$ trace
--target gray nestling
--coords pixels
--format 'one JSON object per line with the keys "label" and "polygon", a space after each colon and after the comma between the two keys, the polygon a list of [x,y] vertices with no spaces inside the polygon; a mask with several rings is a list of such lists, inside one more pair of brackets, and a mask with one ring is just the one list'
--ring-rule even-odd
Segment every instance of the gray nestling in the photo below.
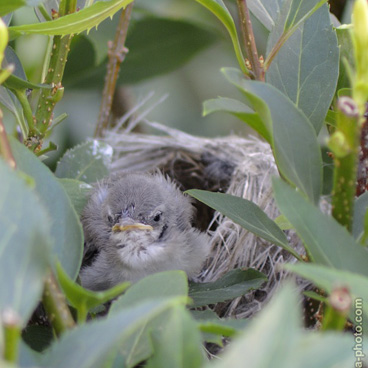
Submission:
{"label": "gray nestling", "polygon": [[134,282],[152,273],[168,270],[184,270],[190,279],[196,276],[200,270],[209,252],[209,240],[207,235],[192,227],[191,223],[194,211],[190,198],[184,195],[171,180],[166,178],[160,173],[151,174],[131,173],[118,176],[114,175],[99,182],[95,187],[84,210],[81,218],[85,236],[85,247],[84,264],[80,273],[81,283],[85,288],[93,290],[104,290],[124,281]]}

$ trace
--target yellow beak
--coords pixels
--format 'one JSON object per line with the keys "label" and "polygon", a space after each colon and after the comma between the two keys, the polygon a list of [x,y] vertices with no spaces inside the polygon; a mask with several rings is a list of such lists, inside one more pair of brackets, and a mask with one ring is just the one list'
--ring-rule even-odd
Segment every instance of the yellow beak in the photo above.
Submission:
{"label": "yellow beak", "polygon": [[140,223],[132,223],[134,224],[125,225],[121,225],[117,224],[112,227],[112,231],[117,232],[127,231],[136,229],[143,230],[148,230],[152,231],[153,229],[153,227],[149,225],[147,225]]}

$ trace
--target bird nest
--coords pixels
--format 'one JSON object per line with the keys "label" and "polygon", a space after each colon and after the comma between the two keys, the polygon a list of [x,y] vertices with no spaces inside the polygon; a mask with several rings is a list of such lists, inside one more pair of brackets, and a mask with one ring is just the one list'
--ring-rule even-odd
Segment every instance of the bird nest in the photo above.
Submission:
{"label": "bird nest", "polygon": [[[272,196],[271,177],[278,174],[269,144],[254,137],[243,138],[235,135],[221,138],[204,138],[193,136],[157,123],[144,121],[144,123],[159,131],[159,135],[131,132],[140,119],[135,119],[123,130],[120,124],[106,133],[104,140],[114,148],[114,156],[111,168],[111,172],[145,172],[159,169],[176,181],[182,190],[199,189],[218,191],[247,199],[257,204],[272,220],[280,214]],[[234,268],[253,268],[267,275],[268,281],[263,287],[233,301],[216,305],[214,310],[222,317],[248,318],[261,309],[263,303],[267,302],[286,274],[278,265],[287,262],[294,262],[295,258],[279,247],[259,238],[219,213],[212,210],[200,203],[196,203],[197,215],[194,226],[207,231],[211,240],[211,253],[197,279],[202,282],[214,281]],[[289,238],[291,245],[301,252],[301,247],[294,236],[290,234]]]}

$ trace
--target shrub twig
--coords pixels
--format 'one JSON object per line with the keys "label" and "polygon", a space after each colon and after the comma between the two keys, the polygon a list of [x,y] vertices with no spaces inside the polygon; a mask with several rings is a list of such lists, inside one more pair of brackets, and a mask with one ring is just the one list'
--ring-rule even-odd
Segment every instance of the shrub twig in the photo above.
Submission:
{"label": "shrub twig", "polygon": [[[25,143],[27,147],[36,152],[42,148],[43,138],[44,138],[49,127],[52,123],[55,104],[62,98],[63,91],[62,80],[67,59],[70,48],[70,43],[73,35],[69,35],[65,36],[54,36],[52,50],[50,57],[49,65],[44,83],[52,85],[52,89],[43,89],[39,98],[35,115],[35,127],[31,126],[30,128],[28,137]],[[59,17],[72,13],[76,11],[77,1],[75,0],[61,0],[60,2],[58,16]]]}
{"label": "shrub twig", "polygon": [[7,309],[2,312],[1,319],[3,325],[4,339],[4,347],[3,356],[6,361],[13,363],[17,362],[18,355],[19,349],[19,342],[21,335],[21,323],[20,319],[18,315],[13,309]]}
{"label": "shrub twig", "polygon": [[350,97],[341,97],[338,101],[338,110],[337,129],[330,139],[329,146],[333,152],[335,165],[333,186],[332,195],[332,215],[337,221],[351,231],[354,206],[354,201],[356,189],[357,166],[358,160],[360,129],[359,120],[360,116],[356,103]]}
{"label": "shrub twig", "polygon": [[237,0],[237,2],[239,13],[241,25],[241,29],[243,37],[244,45],[246,51],[253,75],[254,79],[264,81],[264,71],[259,58],[255,41],[254,34],[249,12],[247,5],[246,0]]}
{"label": "shrub twig", "polygon": [[67,305],[64,294],[60,290],[57,282],[52,272],[48,276],[45,281],[44,287],[44,291],[42,301],[48,317],[55,331],[58,336],[67,330],[75,326],[75,322]]}
{"label": "shrub twig", "polygon": [[123,62],[128,51],[125,45],[126,38],[132,10],[133,3],[131,3],[122,11],[116,32],[114,41],[109,43],[108,59],[107,71],[98,120],[95,132],[95,137],[102,137],[104,131],[108,126],[109,118],[116,84],[120,69],[120,64]]}

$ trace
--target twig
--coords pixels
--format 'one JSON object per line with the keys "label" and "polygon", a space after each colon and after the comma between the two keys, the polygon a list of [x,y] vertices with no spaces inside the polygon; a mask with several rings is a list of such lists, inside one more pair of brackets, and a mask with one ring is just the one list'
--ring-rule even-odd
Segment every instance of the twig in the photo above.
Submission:
{"label": "twig", "polygon": [[342,331],[346,324],[346,319],[350,309],[352,302],[352,298],[350,293],[348,289],[344,287],[340,287],[333,289],[328,299],[328,302],[326,306],[322,324],[321,329],[324,331],[329,330]]}
{"label": "twig", "polygon": [[360,138],[359,113],[356,103],[350,97],[340,97],[338,101],[338,111],[337,128],[330,138],[328,144],[334,156],[334,161],[335,165],[333,186],[332,195],[332,216],[342,225],[351,231],[352,227],[352,221],[354,206],[354,201],[356,190],[357,168]]}
{"label": "twig", "polygon": [[252,25],[249,12],[247,5],[246,0],[237,0],[237,2],[240,18],[241,23],[241,27],[245,49],[253,72],[256,80],[264,81],[264,71],[259,59]]}
{"label": "twig", "polygon": [[109,58],[107,69],[107,73],[104,87],[98,121],[95,132],[95,137],[102,137],[104,131],[108,126],[113,97],[118,76],[120,69],[120,65],[123,61],[128,50],[125,48],[125,42],[132,11],[133,3],[130,3],[122,12],[116,32],[115,39],[113,43],[110,41],[108,46],[109,50],[108,54]]}
{"label": "twig", "polygon": [[[53,119],[53,113],[55,105],[62,97],[63,91],[62,80],[69,50],[72,35],[66,36],[54,36],[51,55],[46,77],[44,83],[52,85],[53,89],[46,89],[42,90],[37,106],[35,117],[36,124],[34,129],[30,127],[29,135],[26,144],[30,149],[37,152],[41,149],[44,137]],[[76,11],[76,0],[61,0],[60,3],[58,16],[63,16],[72,13]]]}
{"label": "twig", "polygon": [[66,303],[65,296],[60,290],[56,280],[52,272],[51,271],[45,282],[44,287],[44,291],[42,301],[47,314],[50,321],[55,331],[58,336],[68,329],[73,328],[75,324],[74,320]]}
{"label": "twig", "polygon": [[7,136],[3,122],[3,114],[1,110],[0,111],[0,149],[1,153],[4,158],[8,163],[11,168],[15,169],[16,167],[16,162],[12,153],[9,141],[8,140]]}
{"label": "twig", "polygon": [[10,309],[5,309],[2,313],[0,320],[1,320],[3,326],[4,336],[4,350],[3,355],[5,360],[12,363],[18,362],[17,361],[19,349],[19,343],[21,335],[21,323],[20,318],[14,310]]}

